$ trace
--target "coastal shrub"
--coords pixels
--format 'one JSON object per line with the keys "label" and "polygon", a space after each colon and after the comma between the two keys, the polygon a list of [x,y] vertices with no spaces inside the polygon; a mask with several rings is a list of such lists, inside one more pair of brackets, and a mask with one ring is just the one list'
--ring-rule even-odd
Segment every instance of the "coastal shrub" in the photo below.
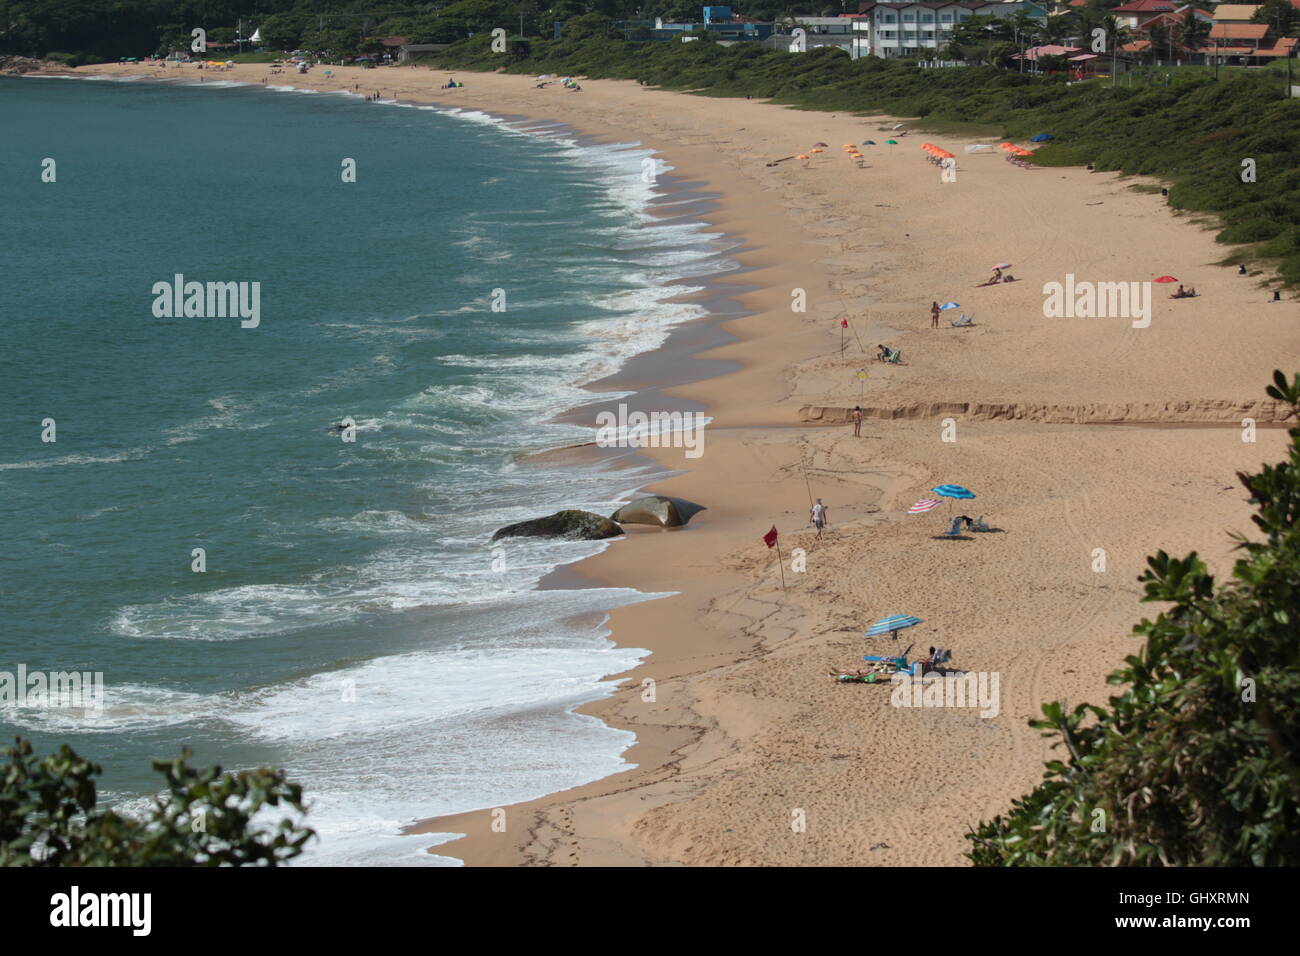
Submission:
{"label": "coastal shrub", "polygon": [[1284,258],[1300,251],[1300,227],[1291,227],[1286,230],[1260,247],[1258,251],[1258,255],[1271,258]]}
{"label": "coastal shrub", "polygon": [[1300,255],[1292,255],[1284,259],[1279,263],[1278,270],[1283,281],[1289,284],[1300,283]]}
{"label": "coastal shrub", "polygon": [[266,769],[223,774],[220,767],[189,768],[187,749],[174,761],[153,761],[154,769],[164,775],[165,789],[141,819],[97,807],[96,778],[103,772],[100,766],[82,758],[65,744],[55,753],[38,757],[27,740],[16,739],[15,745],[0,752],[0,866],[164,866],[277,865],[298,856],[314,832],[285,817],[272,830],[253,825],[253,816],[264,808],[287,804],[301,814],[305,812],[301,787],[286,780],[283,771]]}
{"label": "coastal shrub", "polygon": [[[1108,680],[1124,690],[1104,708],[1086,703],[1067,711],[1059,701],[1043,706],[1044,719],[1030,722],[1063,749],[1062,758],[1048,762],[1042,784],[969,834],[969,857],[976,865],[1125,866],[1293,866],[1300,863],[1300,645],[1300,428],[1292,428],[1286,461],[1237,477],[1250,496],[1260,541],[1234,536],[1241,555],[1227,581],[1217,581],[1195,552],[1180,559],[1158,551],[1141,577],[1145,600],[1166,606],[1153,620],[1144,618],[1133,630],[1146,641]],[[1275,373],[1267,395],[1300,413],[1300,378]]]}
{"label": "coastal shrub", "polygon": [[1261,219],[1257,218],[1235,223],[1217,234],[1217,241],[1225,243],[1241,243],[1268,240],[1277,236],[1283,231],[1284,227],[1281,223],[1267,219]]}

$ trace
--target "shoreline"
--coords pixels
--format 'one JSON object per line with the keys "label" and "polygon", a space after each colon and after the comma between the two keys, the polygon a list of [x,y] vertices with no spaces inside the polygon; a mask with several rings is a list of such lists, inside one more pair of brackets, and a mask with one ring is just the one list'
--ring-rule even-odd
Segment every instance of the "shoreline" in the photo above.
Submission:
{"label": "shoreline", "polygon": [[[638,737],[622,757],[635,768],[507,809],[504,833],[489,809],[424,821],[407,832],[468,834],[429,849],[477,865],[874,865],[963,864],[961,829],[1033,787],[1050,752],[1025,722],[1045,699],[1105,700],[1105,676],[1133,646],[1126,629],[1144,613],[1131,580],[1151,549],[1197,548],[1215,568],[1231,562],[1224,527],[1246,525],[1241,497],[1223,494],[1234,469],[1267,459],[1280,444],[1275,429],[1249,448],[1224,429],[1177,417],[1198,402],[1244,403],[1259,398],[1272,361],[1297,342],[1281,311],[1254,302],[1214,261],[1212,239],[1109,174],[1008,168],[984,156],[961,163],[978,188],[941,193],[914,150],[874,154],[863,172],[836,155],[770,168],[763,159],[879,126],[879,119],[794,112],[760,102],[705,100],[614,81],[585,81],[582,94],[530,90],[527,77],[456,73],[473,78],[467,90],[412,90],[431,103],[566,123],[585,135],[637,140],[667,158],[677,175],[720,195],[709,225],[741,239],[744,315],[717,320],[736,341],[706,347],[697,357],[735,362],[730,372],[657,390],[669,400],[703,404],[712,418],[705,457],[687,464],[669,448],[638,452],[679,473],[646,487],[699,501],[710,508],[681,531],[639,533],[563,570],[583,580],[675,596],[618,608],[609,615],[611,641],[651,651],[611,695],[577,709]],[[916,639],[958,649],[962,666],[1001,671],[1007,697],[998,718],[882,707],[868,689],[828,681],[826,667],[890,645],[860,637],[870,619],[910,610],[931,621]],[[1113,326],[1052,325],[1037,314],[1039,282],[1076,265],[1082,270],[1193,271],[1206,299],[1161,308],[1149,335]],[[947,448],[937,436],[942,415],[865,421],[862,440],[799,416],[800,407],[843,408],[847,402],[898,410],[920,402],[1066,406],[1170,403],[1170,427],[1117,429],[954,413],[962,439]],[[932,484],[947,480],[978,488],[1007,532],[956,553],[898,514]],[[929,330],[924,301],[966,291],[993,258],[1034,261],[1032,280],[983,292],[972,331]],[[783,591],[758,538],[770,523],[808,554],[808,571]],[[902,348],[907,364],[884,369],[857,352],[836,352],[838,314],[849,316],[855,336]],[[1066,197],[1077,221],[1086,202],[1113,207],[1084,224],[1088,243],[1039,221],[1032,211],[1059,206]],[[1255,322],[1254,338],[1225,358],[1214,302],[1232,302],[1238,320]],[[819,544],[804,529],[805,487],[831,502],[831,533]],[[449,72],[390,68],[382,86],[440,80]],[[1084,556],[1103,543],[1116,570],[1103,578],[1089,571]],[[807,291],[808,312],[791,312],[793,289]],[[653,126],[632,134],[604,117]],[[790,828],[796,808],[810,819],[806,832]],[[866,384],[850,378],[859,366],[870,367]],[[1136,247],[1111,254],[1107,241]]]}

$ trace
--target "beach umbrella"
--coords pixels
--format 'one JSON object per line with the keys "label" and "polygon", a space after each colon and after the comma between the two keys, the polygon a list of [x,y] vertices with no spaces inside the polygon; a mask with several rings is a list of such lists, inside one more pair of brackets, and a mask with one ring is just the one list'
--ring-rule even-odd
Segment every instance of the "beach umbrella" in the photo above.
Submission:
{"label": "beach umbrella", "polygon": [[1030,138],[1030,142],[1043,142],[1053,140],[1053,135],[1043,133]]}
{"label": "beach umbrella", "polygon": [[972,499],[977,496],[965,487],[953,484],[943,484],[931,489],[933,493],[937,494],[943,497],[959,499]]}
{"label": "beach umbrella", "polygon": [[921,514],[932,510],[940,504],[939,499],[923,499],[917,502],[908,509],[908,514]]}
{"label": "beach umbrella", "polygon": [[960,308],[960,304],[955,302],[947,302],[940,306],[941,311],[945,311]]}
{"label": "beach umbrella", "polygon": [[865,632],[866,636],[877,636],[882,634],[889,633],[893,639],[897,639],[897,631],[923,623],[922,619],[909,615],[903,615],[899,614],[886,617],[881,619],[874,624]]}
{"label": "beach umbrella", "polygon": [[819,148],[815,148],[810,150],[811,151],[809,152],[814,154],[823,152],[824,150]]}
{"label": "beach umbrella", "polygon": [[894,139],[888,139],[887,141],[886,139],[886,144],[891,145],[897,145],[898,141]]}
{"label": "beach umbrella", "polygon": [[931,489],[932,492],[946,498],[953,499],[972,499],[976,497],[974,493],[962,486],[951,484],[944,484]]}
{"label": "beach umbrella", "polygon": [[1010,268],[1013,264],[1004,262],[1005,263],[999,263],[994,265],[993,268],[1000,270]]}
{"label": "beach umbrella", "polygon": [[861,145],[867,146],[871,146],[878,145],[874,141],[868,140],[862,143]]}
{"label": "beach umbrella", "polygon": [[1171,283],[1179,281],[1175,277],[1168,275],[1164,275],[1153,280],[1157,283]]}
{"label": "beach umbrella", "polygon": [[828,144],[823,142],[818,142],[813,144],[814,147],[823,147],[823,148],[828,146]]}

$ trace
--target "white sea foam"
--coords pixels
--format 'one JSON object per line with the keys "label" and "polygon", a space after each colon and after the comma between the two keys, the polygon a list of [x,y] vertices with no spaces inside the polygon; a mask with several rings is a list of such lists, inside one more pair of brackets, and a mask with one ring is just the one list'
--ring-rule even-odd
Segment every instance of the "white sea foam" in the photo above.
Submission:
{"label": "white sea foam", "polygon": [[[610,691],[602,677],[632,668],[644,651],[613,648],[599,630],[577,628],[569,618],[655,597],[624,589],[535,591],[536,583],[549,569],[609,547],[609,543],[510,538],[489,546],[489,529],[567,506],[606,513],[645,480],[645,473],[522,469],[503,461],[503,454],[592,438],[594,427],[540,425],[558,410],[595,400],[581,385],[614,374],[630,357],[661,345],[674,327],[705,315],[702,306],[668,300],[700,291],[698,287],[664,280],[732,270],[723,238],[701,223],[661,220],[646,211],[665,187],[642,180],[643,161],[655,155],[637,143],[582,145],[566,126],[531,122],[514,125],[478,110],[419,106],[547,145],[604,193],[598,242],[643,266],[625,277],[629,288],[587,302],[602,315],[578,324],[579,345],[565,356],[445,355],[442,365],[473,370],[475,382],[433,385],[363,423],[369,453],[431,461],[456,460],[456,476],[429,477],[425,511],[363,510],[321,522],[326,531],[374,538],[378,549],[358,564],[332,569],[307,581],[248,584],[119,609],[110,626],[123,638],[160,641],[244,641],[399,611],[453,606],[465,612],[435,632],[432,648],[378,657],[265,688],[207,697],[131,701],[115,718],[152,726],[219,721],[242,737],[273,747],[314,802],[309,821],[324,837],[309,859],[323,863],[429,864],[440,861],[421,852],[435,838],[397,836],[399,828],[423,816],[501,805],[564,789],[627,767],[621,755],[633,736],[571,713],[573,707]],[[466,224],[458,240],[479,261],[498,262],[513,251],[486,217]],[[258,420],[258,415],[216,397],[212,414],[173,429],[169,441]],[[346,325],[359,337],[391,336],[396,344],[441,334],[430,325]],[[502,346],[555,345],[551,332],[517,330]],[[585,276],[608,277],[579,259],[565,275],[580,289]],[[426,432],[429,442],[383,440],[390,430]],[[412,320],[482,311],[483,306],[458,306]],[[504,553],[506,573],[493,569],[494,557]],[[266,86],[276,92],[314,93],[290,87]],[[520,412],[538,424],[520,425]],[[537,307],[571,305],[560,299]],[[625,396],[601,392],[601,401]]]}

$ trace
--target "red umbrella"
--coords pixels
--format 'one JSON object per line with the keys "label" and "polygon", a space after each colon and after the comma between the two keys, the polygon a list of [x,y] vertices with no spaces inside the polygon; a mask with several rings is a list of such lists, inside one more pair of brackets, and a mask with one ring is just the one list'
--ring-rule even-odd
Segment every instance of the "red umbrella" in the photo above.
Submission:
{"label": "red umbrella", "polygon": [[1153,280],[1158,283],[1171,283],[1180,281],[1173,277],[1168,275],[1164,275]]}

